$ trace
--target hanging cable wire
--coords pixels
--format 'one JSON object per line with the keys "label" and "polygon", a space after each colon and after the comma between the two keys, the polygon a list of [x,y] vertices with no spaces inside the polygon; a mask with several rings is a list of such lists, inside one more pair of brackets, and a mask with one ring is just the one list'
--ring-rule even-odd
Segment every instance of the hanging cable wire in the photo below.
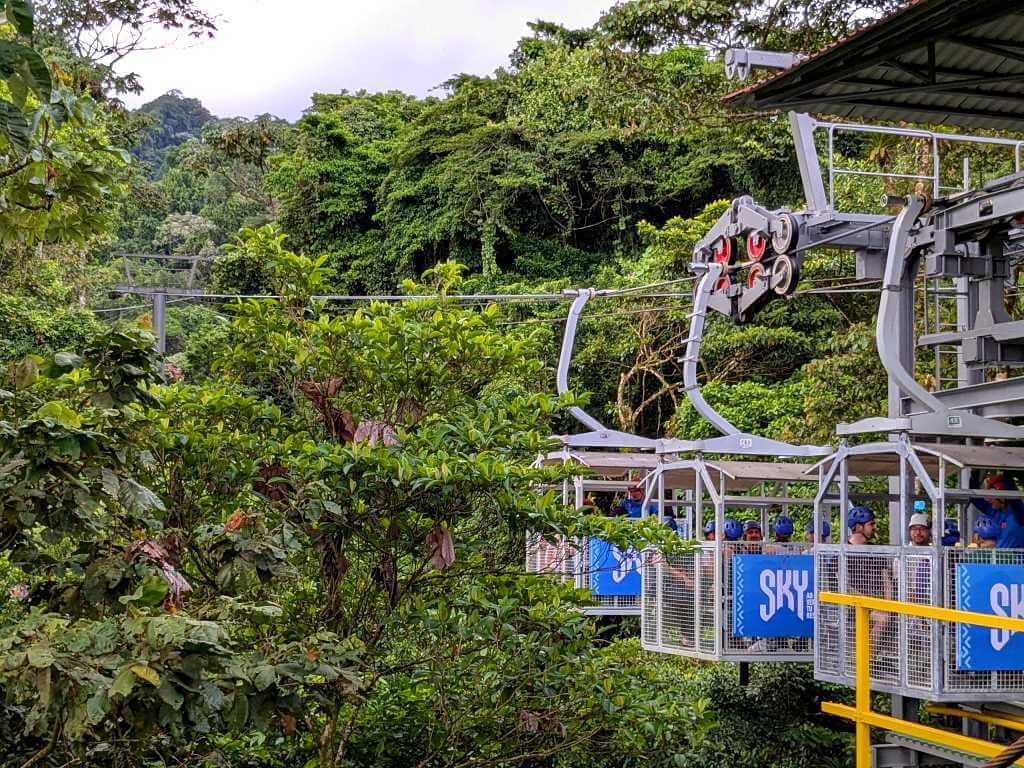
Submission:
{"label": "hanging cable wire", "polygon": [[656,282],[648,284],[620,289],[606,289],[595,291],[595,298],[603,298],[614,297],[639,291],[683,283],[688,282],[692,282],[698,278],[695,276],[688,276],[688,277]]}
{"label": "hanging cable wire", "polygon": [[[130,306],[90,309],[95,314],[113,312],[125,311],[142,308],[151,308],[151,303],[143,303],[145,304],[129,305]],[[189,296],[173,299],[168,299],[166,303],[171,304],[194,300],[200,297]]]}

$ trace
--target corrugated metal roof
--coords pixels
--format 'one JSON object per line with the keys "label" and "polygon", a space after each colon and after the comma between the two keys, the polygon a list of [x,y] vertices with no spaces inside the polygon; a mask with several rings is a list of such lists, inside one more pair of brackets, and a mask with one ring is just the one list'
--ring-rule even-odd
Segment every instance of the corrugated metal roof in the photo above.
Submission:
{"label": "corrugated metal roof", "polygon": [[734,107],[758,110],[785,109],[871,119],[1024,131],[1024,2],[1013,0],[918,0],[766,81],[726,96],[726,101]]}

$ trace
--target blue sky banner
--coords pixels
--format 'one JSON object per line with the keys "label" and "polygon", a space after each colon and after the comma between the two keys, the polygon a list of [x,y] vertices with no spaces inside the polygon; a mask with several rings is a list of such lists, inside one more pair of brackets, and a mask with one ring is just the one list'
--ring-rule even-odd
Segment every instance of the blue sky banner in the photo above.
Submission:
{"label": "blue sky banner", "polygon": [[[1024,618],[1024,565],[970,564],[960,563],[957,568],[957,587],[958,609],[1015,618]],[[958,669],[970,671],[1024,670],[1024,634],[963,624],[958,626],[957,659]]]}
{"label": "blue sky banner", "polygon": [[739,637],[812,637],[814,629],[814,560],[812,555],[766,555],[738,554],[733,556],[733,635]]}
{"label": "blue sky banner", "polygon": [[598,538],[590,537],[590,585],[592,594],[600,596],[628,596],[641,594],[641,554],[635,549],[622,551],[613,545]]}

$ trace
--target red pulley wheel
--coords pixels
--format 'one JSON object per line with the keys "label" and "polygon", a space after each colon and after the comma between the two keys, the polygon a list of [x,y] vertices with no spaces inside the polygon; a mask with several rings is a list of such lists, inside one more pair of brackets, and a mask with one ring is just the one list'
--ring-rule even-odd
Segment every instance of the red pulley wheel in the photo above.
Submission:
{"label": "red pulley wheel", "polygon": [[768,238],[762,233],[758,231],[753,231],[747,235],[746,245],[748,258],[752,261],[759,262],[765,254],[768,244]]}
{"label": "red pulley wheel", "polygon": [[712,257],[715,262],[726,264],[732,264],[735,260],[736,248],[732,238],[719,237],[712,245]]}
{"label": "red pulley wheel", "polygon": [[718,279],[715,286],[715,292],[726,292],[732,283],[731,279],[728,275],[724,275]]}
{"label": "red pulley wheel", "polygon": [[758,281],[764,281],[766,278],[766,271],[763,265],[758,263],[752,266],[747,275],[747,287],[753,289]]}

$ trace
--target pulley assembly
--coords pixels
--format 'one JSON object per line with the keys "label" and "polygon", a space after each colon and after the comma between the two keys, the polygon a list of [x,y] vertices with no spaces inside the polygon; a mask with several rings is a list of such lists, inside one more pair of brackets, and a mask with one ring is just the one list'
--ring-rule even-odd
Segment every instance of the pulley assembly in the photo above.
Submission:
{"label": "pulley assembly", "polygon": [[723,266],[723,275],[716,281],[708,306],[740,323],[748,322],[759,309],[776,296],[792,297],[799,281],[803,253],[797,250],[800,228],[797,216],[785,210],[769,211],[759,206],[749,197],[742,197],[735,200],[729,209],[694,249],[694,261],[700,263],[715,262]]}

